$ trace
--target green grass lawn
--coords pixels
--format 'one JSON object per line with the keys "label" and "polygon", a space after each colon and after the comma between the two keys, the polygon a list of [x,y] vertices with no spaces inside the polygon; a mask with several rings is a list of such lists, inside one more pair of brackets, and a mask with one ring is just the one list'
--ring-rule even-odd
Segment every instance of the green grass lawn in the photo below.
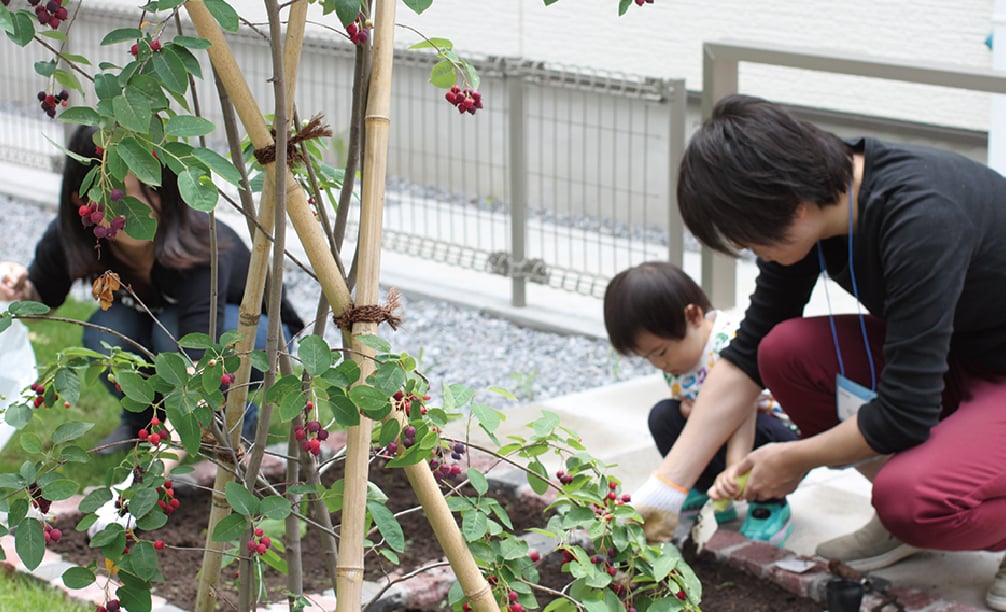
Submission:
{"label": "green grass lawn", "polygon": [[[83,449],[90,449],[119,423],[119,405],[102,384],[82,388],[79,402],[67,409],[61,408],[39,409],[30,423],[24,429],[17,431],[0,454],[0,473],[17,472],[24,460],[24,454],[20,442],[22,436],[29,432],[39,437],[44,443],[50,439],[49,433],[55,430],[62,423],[74,421],[86,421],[98,424],[77,442]],[[81,346],[82,328],[78,325],[46,320],[26,321],[37,362],[40,367],[56,358],[57,353],[69,346]],[[89,463],[68,463],[60,469],[64,476],[84,486],[103,483],[106,469],[119,463],[124,455],[119,454],[111,456],[92,455]],[[84,320],[96,309],[93,304],[69,299],[53,315],[61,317]]]}
{"label": "green grass lawn", "polygon": [[11,571],[0,573],[0,610],[8,611],[23,610],[39,610],[51,612],[90,612],[94,611],[94,606],[87,606],[70,600],[65,594],[34,578],[20,573]]}

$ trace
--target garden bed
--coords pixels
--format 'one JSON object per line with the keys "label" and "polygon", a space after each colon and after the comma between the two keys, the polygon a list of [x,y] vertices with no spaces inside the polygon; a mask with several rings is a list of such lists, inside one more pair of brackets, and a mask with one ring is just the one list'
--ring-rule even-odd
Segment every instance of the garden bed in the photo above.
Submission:
{"label": "garden bed", "polygon": [[[166,580],[156,585],[156,593],[177,607],[188,610],[194,608],[197,571],[202,562],[206,520],[210,509],[210,498],[206,491],[189,489],[176,492],[181,505],[170,517],[168,526],[156,531],[142,533],[140,537],[151,540],[163,539],[170,549],[160,554],[160,569]],[[710,553],[696,557],[687,558],[703,584],[702,608],[707,611],[724,612],[819,612],[822,604],[795,595],[772,583],[717,561]],[[442,559],[443,555],[428,523],[420,512],[400,517],[408,545],[398,567],[372,553],[366,556],[366,580],[380,583],[386,581],[389,574],[399,575]],[[320,593],[332,588],[324,563],[325,550],[313,529],[309,528],[302,543],[304,566],[304,588],[306,593]],[[515,499],[511,492],[495,489],[490,493],[501,501],[514,523],[517,533],[544,524],[544,502],[537,500]],[[99,553],[88,546],[84,534],[72,529],[79,517],[63,516],[58,522],[65,535],[52,549],[62,554],[69,561],[83,565],[99,560]],[[389,508],[396,512],[418,505],[402,470],[372,469],[371,477],[389,497]],[[560,590],[570,579],[568,574],[561,571],[561,554],[555,553],[544,557],[540,563],[541,584]],[[221,609],[231,609],[237,601],[235,582],[237,564],[232,564],[222,571]],[[269,568],[264,575],[269,601],[279,601],[285,599],[286,577]],[[404,608],[410,610],[443,610],[446,606],[439,605]],[[326,480],[341,478],[341,474],[331,473]],[[336,512],[332,522],[338,526],[340,518]],[[544,608],[547,598],[539,596],[539,601]],[[409,583],[403,583],[403,589],[410,592]]]}

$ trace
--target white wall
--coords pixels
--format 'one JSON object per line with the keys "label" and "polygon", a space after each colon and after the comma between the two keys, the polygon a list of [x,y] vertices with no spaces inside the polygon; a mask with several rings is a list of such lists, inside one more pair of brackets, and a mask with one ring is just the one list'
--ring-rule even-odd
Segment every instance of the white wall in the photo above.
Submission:
{"label": "white wall", "polygon": [[[432,7],[419,17],[401,5],[397,20],[430,35],[451,38],[458,49],[493,55],[508,55],[658,77],[686,77],[689,90],[701,90],[701,42],[727,38],[865,53],[885,58],[991,67],[991,53],[983,43],[990,30],[993,0],[845,0],[659,0],[641,7],[632,4],[624,17],[617,17],[617,0],[561,0],[547,8],[541,0],[434,0]],[[817,74],[794,70],[741,64],[741,90],[779,101],[846,111],[983,130],[988,128],[989,102],[988,95],[870,79]],[[401,42],[418,40],[414,34],[399,29]]]}

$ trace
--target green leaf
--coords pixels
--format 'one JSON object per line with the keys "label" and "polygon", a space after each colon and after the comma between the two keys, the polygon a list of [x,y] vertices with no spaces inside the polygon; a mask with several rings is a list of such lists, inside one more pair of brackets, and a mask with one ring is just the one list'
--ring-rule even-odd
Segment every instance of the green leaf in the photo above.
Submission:
{"label": "green leaf", "polygon": [[189,378],[186,369],[185,359],[176,353],[159,353],[154,360],[156,373],[169,384],[176,387],[182,387],[188,382]]}
{"label": "green leaf", "polygon": [[128,196],[120,202],[122,213],[125,217],[125,231],[131,237],[137,240],[153,240],[156,230],[157,220],[151,216],[151,209],[149,205],[134,197]]}
{"label": "green leaf", "polygon": [[307,400],[305,394],[298,389],[296,393],[292,392],[283,396],[279,406],[279,413],[282,422],[286,423],[292,420],[303,411]]}
{"label": "green leaf", "polygon": [[208,176],[192,168],[178,175],[178,188],[183,200],[191,207],[202,212],[210,212],[214,209],[219,198],[219,191]]}
{"label": "green leaf", "polygon": [[112,499],[112,492],[107,488],[98,488],[93,490],[84,497],[79,504],[78,510],[85,514],[93,513],[99,508]]}
{"label": "green leaf", "polygon": [[42,452],[43,447],[42,442],[39,436],[30,432],[26,432],[20,438],[19,443],[24,451],[29,454],[38,454]]}
{"label": "green leaf", "polygon": [[40,522],[33,518],[28,518],[19,525],[14,535],[16,552],[27,569],[33,570],[39,566],[42,560],[45,549],[43,528]]}
{"label": "green leaf", "polygon": [[157,504],[159,497],[158,493],[153,489],[147,487],[134,491],[129,500],[128,508],[131,514],[136,517],[143,517],[153,509]]}
{"label": "green leaf", "polygon": [[431,6],[433,0],[403,0],[405,5],[412,9],[412,10],[418,14],[420,14],[425,10]]}
{"label": "green leaf", "polygon": [[454,66],[449,60],[441,60],[435,64],[431,71],[429,82],[437,88],[447,89],[455,85],[457,81],[457,74]]}
{"label": "green leaf", "polygon": [[167,523],[168,518],[166,514],[162,512],[151,512],[137,519],[137,527],[142,530],[147,531],[151,531],[159,529],[165,526]]}
{"label": "green leaf", "polygon": [[240,21],[237,12],[228,4],[223,0],[205,0],[205,6],[211,14],[218,22],[223,30],[230,32],[237,32],[239,27]]}
{"label": "green leaf", "polygon": [[28,403],[17,403],[8,407],[3,419],[7,424],[16,429],[20,429],[26,426],[34,416],[34,412]]}
{"label": "green leaf", "polygon": [[133,577],[125,571],[120,571],[119,578],[123,581],[123,585],[116,589],[116,596],[120,600],[121,608],[130,612],[151,612],[152,606],[150,584],[146,581],[141,581]]}
{"label": "green leaf", "polygon": [[[153,187],[161,186],[161,166],[149,149],[143,146],[133,136],[126,136],[115,149],[130,171],[135,175],[140,182]],[[138,131],[145,131],[147,126],[145,125]],[[137,100],[143,96],[136,96]],[[149,114],[146,119],[149,123]]]}
{"label": "green leaf", "polygon": [[[631,4],[632,0],[619,0],[618,15],[621,16],[625,14]],[[554,2],[555,0],[551,0]]]}
{"label": "green leaf", "polygon": [[93,583],[96,578],[94,573],[89,569],[82,567],[70,567],[62,575],[62,579],[65,586],[71,589],[81,589]]}
{"label": "green leaf", "polygon": [[355,20],[361,10],[361,4],[360,0],[324,0],[323,7],[323,12],[325,15],[330,14],[334,9],[340,22],[344,26]]}
{"label": "green leaf", "polygon": [[64,423],[58,426],[52,434],[51,439],[53,444],[62,444],[79,438],[94,427],[94,423],[73,421]]}
{"label": "green leaf", "polygon": [[349,392],[349,397],[358,408],[362,412],[372,419],[378,420],[382,419],[390,413],[391,407],[389,396],[371,387],[364,385],[358,385],[351,388]]}
{"label": "green leaf", "polygon": [[273,495],[262,498],[260,504],[259,513],[270,519],[277,520],[284,520],[291,512],[291,506],[290,501],[281,496]]}
{"label": "green leaf", "polygon": [[67,89],[82,92],[84,91],[76,74],[67,70],[57,69],[53,74],[55,81]]}
{"label": "green leaf", "polygon": [[65,401],[75,404],[80,399],[81,382],[79,377],[75,371],[68,368],[61,368],[54,374],[54,385],[56,391],[61,397]]}
{"label": "green leaf", "polygon": [[246,487],[234,482],[228,482],[225,488],[225,493],[228,503],[230,503],[235,512],[246,516],[250,516],[258,512],[260,504],[259,499],[254,496]]}
{"label": "green leaf", "polygon": [[214,130],[215,126],[213,122],[201,117],[186,115],[180,115],[170,118],[165,125],[165,133],[170,136],[181,137],[187,137],[202,136],[210,133]]}
{"label": "green leaf", "polygon": [[134,372],[124,371],[118,374],[116,379],[124,395],[129,398],[139,402],[148,404],[153,402],[155,395],[152,385],[140,375]]}
{"label": "green leaf", "polygon": [[7,526],[12,527],[20,524],[25,518],[29,509],[28,501],[22,497],[14,500],[10,505],[7,518]]}
{"label": "green leaf", "polygon": [[99,73],[94,76],[94,84],[95,92],[99,100],[110,100],[121,94],[122,88],[117,77],[106,73]]}
{"label": "green leaf", "polygon": [[386,353],[390,351],[390,343],[376,335],[372,334],[361,334],[354,337],[354,341],[358,342],[373,349],[378,353]]}
{"label": "green leaf", "polygon": [[67,499],[76,494],[79,489],[79,484],[73,480],[61,479],[50,482],[41,487],[45,497],[50,500],[55,501]]}
{"label": "green leaf", "polygon": [[0,30],[2,30],[9,35],[14,32],[14,28],[11,11],[4,5],[0,5]]}
{"label": "green leaf", "polygon": [[121,43],[126,41],[133,42],[142,37],[142,33],[139,29],[133,28],[121,28],[110,31],[106,34],[100,43],[103,46]]}
{"label": "green leaf", "polygon": [[375,501],[368,501],[366,505],[381,535],[392,550],[399,552],[405,552],[405,539],[403,531],[400,525],[392,512],[382,503]]}
{"label": "green leaf", "polygon": [[481,496],[485,495],[488,491],[489,486],[488,481],[483,473],[476,468],[472,467],[469,467],[466,472],[467,477],[478,494]]}
{"label": "green leaf", "polygon": [[327,371],[320,377],[325,381],[339,388],[345,389],[358,381],[360,376],[360,370],[359,366],[355,361],[349,360],[345,360],[335,368]]}
{"label": "green leaf", "polygon": [[9,305],[8,312],[15,316],[26,316],[41,315],[49,313],[50,309],[47,305],[38,302],[30,301],[16,301]]}
{"label": "green leaf", "polygon": [[211,43],[205,38],[182,35],[177,35],[172,40],[172,42],[190,49],[200,50],[207,49],[211,46]]}
{"label": "green leaf", "polygon": [[[116,120],[126,129],[137,132],[146,132],[153,114],[150,103],[147,97],[132,89],[126,89],[123,94],[113,98],[112,103]],[[128,165],[128,159],[119,151]]]}
{"label": "green leaf", "polygon": [[125,535],[124,528],[120,525],[116,523],[111,523],[92,537],[90,543],[91,548],[99,548],[116,544],[121,539],[125,544]]}
{"label": "green leaf", "polygon": [[452,41],[445,38],[431,37],[420,42],[410,46],[409,49],[419,49],[430,48],[442,50],[452,49],[453,45]]}
{"label": "green leaf", "polygon": [[89,126],[96,126],[100,122],[101,116],[93,108],[85,106],[73,106],[67,108],[57,116],[59,120]]}
{"label": "green leaf", "polygon": [[179,57],[168,48],[164,48],[159,52],[153,54],[151,60],[155,73],[161,81],[163,87],[169,91],[181,94],[185,92],[188,87],[188,74],[184,64]]}
{"label": "green leaf", "polygon": [[29,15],[27,11],[20,11],[12,14],[12,18],[13,22],[11,31],[8,31],[8,37],[17,45],[23,47],[32,41],[35,33],[33,20]]}
{"label": "green leaf", "polygon": [[391,396],[405,385],[406,376],[405,372],[397,362],[390,361],[380,364],[377,368],[368,378],[367,382],[384,395]]}
{"label": "green leaf", "polygon": [[216,542],[222,542],[239,541],[248,525],[247,519],[243,516],[239,514],[229,514],[218,522],[213,531],[212,536],[212,540]]}
{"label": "green leaf", "polygon": [[228,182],[238,187],[241,182],[241,177],[240,173],[231,162],[221,155],[210,149],[201,147],[197,147],[192,150],[192,154],[212,171]]}
{"label": "green leaf", "polygon": [[481,540],[486,534],[489,526],[487,516],[476,511],[470,511],[463,514],[461,528],[464,539],[469,542]]}
{"label": "green leaf", "polygon": [[320,375],[331,367],[333,362],[331,349],[324,339],[314,333],[305,337],[301,342],[298,349],[298,355],[306,372],[313,377]]}
{"label": "green leaf", "polygon": [[34,68],[36,73],[41,76],[47,78],[51,77],[56,68],[55,60],[35,61]]}
{"label": "green leaf", "polygon": [[333,417],[339,425],[349,427],[359,425],[360,421],[360,415],[357,406],[346,395],[333,395],[327,403],[331,410]]}
{"label": "green leaf", "polygon": [[480,84],[480,77],[474,65],[466,61],[461,61],[464,71],[470,86],[473,89],[478,89]]}
{"label": "green leaf", "polygon": [[149,581],[155,577],[158,571],[158,567],[157,554],[151,542],[144,540],[140,540],[134,544],[128,557],[129,561],[129,570],[135,575],[142,580]]}
{"label": "green leaf", "polygon": [[179,345],[184,348],[202,349],[205,350],[215,345],[212,339],[208,334],[196,332],[185,334],[179,341]]}

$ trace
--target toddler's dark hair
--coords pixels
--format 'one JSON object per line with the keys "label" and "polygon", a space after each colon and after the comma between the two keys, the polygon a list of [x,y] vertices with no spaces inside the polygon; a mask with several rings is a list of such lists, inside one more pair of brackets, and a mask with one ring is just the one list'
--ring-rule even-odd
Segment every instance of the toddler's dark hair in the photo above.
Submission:
{"label": "toddler's dark hair", "polygon": [[662,338],[679,340],[685,337],[688,323],[685,318],[685,308],[690,304],[698,305],[705,314],[713,309],[710,301],[699,285],[679,267],[667,261],[648,261],[620,272],[613,277],[607,286],[604,297],[604,321],[609,340],[616,352],[622,355],[634,354],[636,335],[643,330]]}

